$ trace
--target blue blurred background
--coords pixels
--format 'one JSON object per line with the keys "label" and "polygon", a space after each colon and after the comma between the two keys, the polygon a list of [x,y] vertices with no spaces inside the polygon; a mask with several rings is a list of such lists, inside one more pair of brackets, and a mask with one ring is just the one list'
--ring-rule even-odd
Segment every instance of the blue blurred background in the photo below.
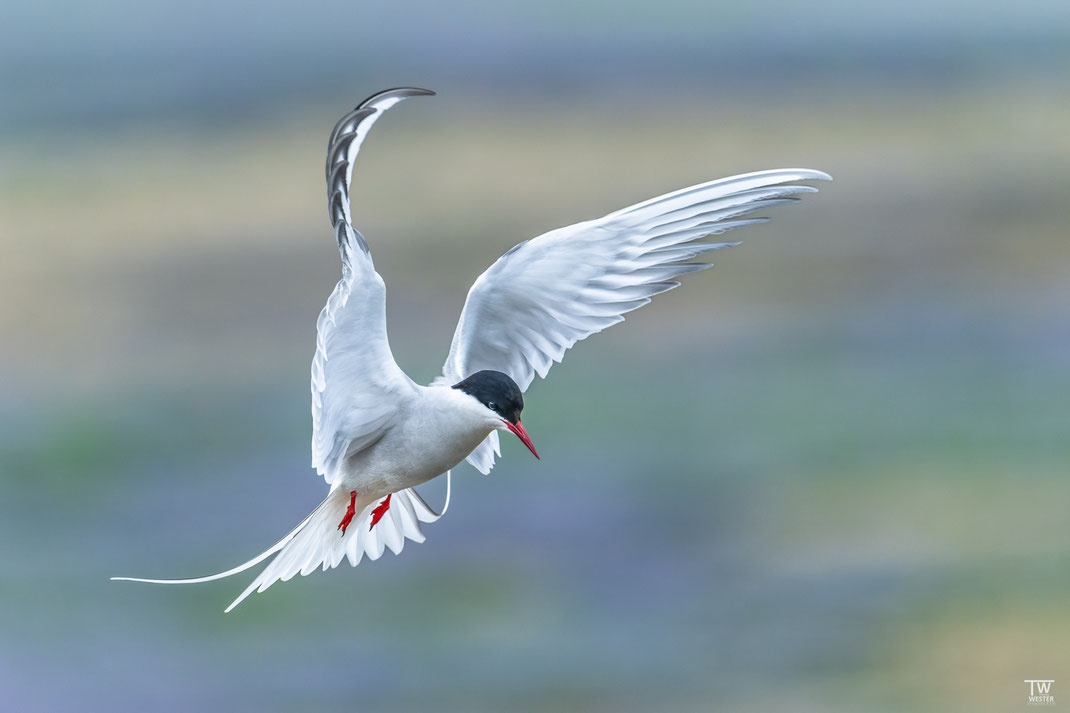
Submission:
{"label": "blue blurred background", "polygon": [[[1070,5],[1064,1],[799,2],[429,2],[7,2],[0,11],[0,575],[0,709],[14,711],[1025,711],[1028,679],[1052,679],[1058,708],[1070,679],[1070,438],[1070,213]],[[805,165],[835,175],[818,196],[738,234],[745,245],[716,255],[718,266],[577,348],[529,393],[525,421],[544,458],[536,463],[513,438],[491,477],[458,467],[451,512],[401,555],[278,585],[225,616],[221,611],[253,575],[187,589],[111,583],[108,575],[190,576],[228,568],[273,543],[321,499],[325,485],[309,470],[309,369],[317,313],[340,273],[321,182],[326,136],[335,119],[367,94],[403,83],[438,90],[439,97],[405,103],[377,125],[357,164],[354,212],[387,282],[394,354],[415,379],[429,381],[440,367],[469,283],[515,242],[692,183],[743,171]]]}

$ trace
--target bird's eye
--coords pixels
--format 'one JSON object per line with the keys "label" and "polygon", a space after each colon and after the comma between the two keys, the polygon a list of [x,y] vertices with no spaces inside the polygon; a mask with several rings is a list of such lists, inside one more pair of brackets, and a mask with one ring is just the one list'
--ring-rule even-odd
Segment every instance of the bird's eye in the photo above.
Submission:
{"label": "bird's eye", "polygon": [[494,411],[497,411],[497,405],[493,402],[489,402],[488,404],[488,408]]}

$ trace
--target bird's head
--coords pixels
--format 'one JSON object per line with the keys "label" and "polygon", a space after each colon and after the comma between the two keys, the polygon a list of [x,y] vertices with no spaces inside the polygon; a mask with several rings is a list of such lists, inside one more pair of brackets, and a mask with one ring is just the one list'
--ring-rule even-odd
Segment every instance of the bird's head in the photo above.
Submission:
{"label": "bird's head", "polygon": [[513,379],[501,372],[490,370],[483,370],[473,374],[452,387],[470,395],[491,412],[490,416],[494,421],[494,427],[500,430],[508,430],[515,434],[538,459],[538,454],[520,419],[524,407],[523,394]]}

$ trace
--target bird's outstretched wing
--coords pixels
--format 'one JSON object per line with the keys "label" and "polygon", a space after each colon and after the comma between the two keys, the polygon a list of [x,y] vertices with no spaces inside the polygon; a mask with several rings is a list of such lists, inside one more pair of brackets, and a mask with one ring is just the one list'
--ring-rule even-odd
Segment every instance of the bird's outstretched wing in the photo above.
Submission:
{"label": "bird's outstretched wing", "polygon": [[[814,187],[794,184],[799,181],[832,180],[826,173],[807,169],[778,169],[735,176],[681,189],[611,213],[602,218],[554,230],[511,248],[476,280],[467,296],[443,371],[443,379],[453,384],[480,370],[489,369],[506,373],[525,391],[537,373],[541,378],[578,341],[624,320],[624,314],[649,303],[653,296],[679,286],[674,278],[712,265],[690,261],[706,252],[739,244],[734,242],[704,242],[700,239],[769,219],[744,217],[762,209],[798,200],[797,195],[818,191]],[[488,473],[499,450],[496,431],[467,458],[480,472]]]}
{"label": "bird's outstretched wing", "polygon": [[396,403],[416,386],[395,363],[388,343],[385,316],[385,285],[375,268],[365,239],[351,224],[350,193],[354,161],[371,126],[388,109],[408,97],[434,94],[427,89],[399,88],[381,92],[367,99],[338,122],[329,138],[326,168],[329,214],[336,233],[342,261],[342,277],[318,317],[316,351],[311,368],[312,415],[313,419],[312,464],[329,484],[335,484],[339,465],[347,454],[352,454],[379,440],[395,413]]}

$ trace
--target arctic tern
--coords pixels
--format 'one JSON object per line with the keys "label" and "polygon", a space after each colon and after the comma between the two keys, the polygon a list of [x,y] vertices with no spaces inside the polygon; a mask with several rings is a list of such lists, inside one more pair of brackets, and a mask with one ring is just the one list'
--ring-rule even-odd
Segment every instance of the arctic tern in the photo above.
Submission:
{"label": "arctic tern", "polygon": [[448,477],[444,513],[449,503],[449,470],[464,460],[486,475],[500,455],[498,431],[511,431],[538,458],[536,450],[521,421],[525,392],[537,373],[541,378],[576,342],[624,320],[624,314],[651,302],[651,297],[679,286],[675,278],[713,266],[691,260],[713,250],[734,246],[739,242],[706,242],[702,239],[769,219],[746,216],[818,190],[799,181],[832,180],[826,173],[807,169],[776,169],[734,176],[680,189],[591,220],[551,231],[513,247],[482,273],[469,290],[441,375],[426,387],[413,382],[395,363],[387,338],[384,281],[375,270],[366,238],[353,227],[350,198],[354,161],[370,128],[387,110],[408,97],[434,95],[430,90],[406,87],[376,93],[343,117],[330,133],[326,165],[329,214],[341,255],[342,276],[318,318],[316,349],[311,368],[312,420],[312,464],[330,487],[328,497],[285,537],[254,559],[222,573],[191,579],[164,580],[117,577],[113,579],[170,584],[207,582],[240,573],[275,555],[272,561],[226,610],[280,580],[338,566],[345,557],[355,567],[364,555],[375,561],[388,548],[399,554],[406,539],[423,542],[422,525],[440,517],[413,488],[440,475]]}

